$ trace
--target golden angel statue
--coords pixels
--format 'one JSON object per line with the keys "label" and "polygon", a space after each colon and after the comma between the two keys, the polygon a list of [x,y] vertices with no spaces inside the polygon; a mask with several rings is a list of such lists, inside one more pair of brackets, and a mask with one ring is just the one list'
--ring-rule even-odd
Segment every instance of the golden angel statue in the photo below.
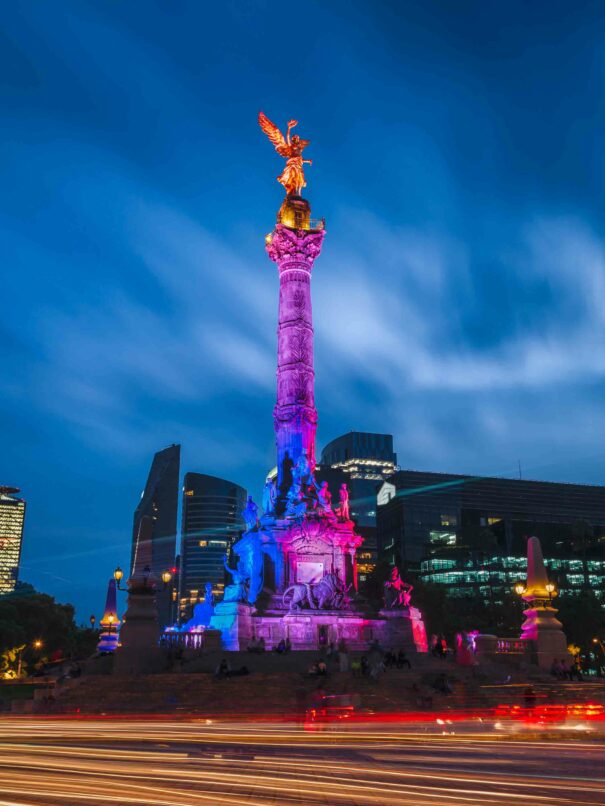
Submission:
{"label": "golden angel statue", "polygon": [[258,120],[261,128],[275,147],[275,149],[279,154],[287,159],[286,165],[281,175],[277,177],[277,181],[283,185],[288,195],[295,195],[300,196],[302,190],[306,185],[304,175],[303,164],[311,165],[313,161],[302,158],[302,153],[311,141],[302,139],[297,135],[290,136],[291,129],[299,124],[295,119],[288,122],[286,137],[282,134],[278,127],[269,120],[263,112],[259,112]]}

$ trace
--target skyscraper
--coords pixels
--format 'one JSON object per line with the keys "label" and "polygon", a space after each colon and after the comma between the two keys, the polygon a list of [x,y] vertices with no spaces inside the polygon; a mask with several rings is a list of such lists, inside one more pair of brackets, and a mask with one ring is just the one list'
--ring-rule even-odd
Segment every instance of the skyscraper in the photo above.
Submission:
{"label": "skyscraper", "polygon": [[26,504],[24,500],[15,497],[14,493],[20,492],[18,488],[4,486],[0,486],[0,595],[13,592],[18,578]]}
{"label": "skyscraper", "polygon": [[223,560],[231,545],[243,529],[241,514],[246,502],[247,494],[245,489],[228,480],[198,473],[186,473],[184,481],[182,516],[182,533],[179,593],[179,606],[181,617],[187,615],[191,607],[203,594],[205,583],[211,582],[215,593],[222,592],[224,585],[224,569]]}
{"label": "skyscraper", "polygon": [[[180,467],[180,445],[172,445],[155,454],[144,491],[134,515],[131,564],[131,575],[140,574],[148,561],[145,557],[151,556],[150,570],[159,579],[163,572],[173,567],[175,559]],[[163,627],[170,621],[170,590],[163,591],[159,584],[157,600],[159,621]],[[150,544],[150,551],[140,551],[143,542]]]}

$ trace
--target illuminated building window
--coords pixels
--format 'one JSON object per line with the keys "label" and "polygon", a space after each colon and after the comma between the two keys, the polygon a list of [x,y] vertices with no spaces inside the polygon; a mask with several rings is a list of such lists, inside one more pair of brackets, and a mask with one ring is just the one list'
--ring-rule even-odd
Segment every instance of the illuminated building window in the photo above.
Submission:
{"label": "illuminated building window", "polygon": [[194,496],[194,490],[185,490],[185,495],[190,497],[193,496]]}
{"label": "illuminated building window", "polygon": [[501,522],[503,518],[495,517],[488,517],[487,520],[488,525],[491,526]]}
{"label": "illuminated building window", "polygon": [[431,531],[429,534],[429,540],[432,545],[447,546],[452,546],[456,545],[456,536],[455,532],[447,531]]}
{"label": "illuminated building window", "polygon": [[204,540],[200,540],[199,542],[199,546],[201,547],[205,547],[208,545],[208,541]]}
{"label": "illuminated building window", "polygon": [[442,526],[457,526],[458,519],[456,515],[446,514],[442,514],[440,517],[440,522]]}

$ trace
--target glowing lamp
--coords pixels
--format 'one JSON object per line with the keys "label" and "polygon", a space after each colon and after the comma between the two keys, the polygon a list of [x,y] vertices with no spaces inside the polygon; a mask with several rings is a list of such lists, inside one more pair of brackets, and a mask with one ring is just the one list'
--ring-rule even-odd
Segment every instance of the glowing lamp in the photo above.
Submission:
{"label": "glowing lamp", "polygon": [[118,584],[122,579],[123,577],[123,572],[119,565],[117,566],[114,572],[114,578]]}
{"label": "glowing lamp", "polygon": [[43,644],[41,640],[39,639],[38,639],[33,642],[33,645],[35,649],[39,649],[41,648]]}
{"label": "glowing lamp", "polygon": [[170,571],[167,570],[162,573],[161,577],[164,584],[167,585],[170,581],[172,577],[172,575]]}
{"label": "glowing lamp", "polygon": [[109,624],[112,625],[115,620],[115,618],[114,614],[109,614],[108,619]]}
{"label": "glowing lamp", "polygon": [[549,583],[545,585],[545,588],[548,593],[551,594],[555,591],[555,586],[553,583]]}
{"label": "glowing lamp", "polygon": [[96,618],[94,614],[90,616],[89,620],[92,628],[94,629],[95,624],[96,622]]}
{"label": "glowing lamp", "polygon": [[521,583],[519,583],[515,585],[514,589],[517,594],[521,596],[525,591],[525,586]]}

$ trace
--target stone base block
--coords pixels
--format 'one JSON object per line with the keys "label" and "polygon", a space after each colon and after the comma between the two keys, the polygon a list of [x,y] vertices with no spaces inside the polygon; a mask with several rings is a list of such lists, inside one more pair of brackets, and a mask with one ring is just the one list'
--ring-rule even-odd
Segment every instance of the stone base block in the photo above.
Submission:
{"label": "stone base block", "polygon": [[283,639],[289,638],[293,650],[316,650],[333,643],[337,645],[342,638],[350,650],[365,650],[373,640],[378,639],[377,622],[362,615],[343,611],[311,611],[307,610],[279,615],[255,615],[252,620],[256,638],[264,637],[266,649],[272,649]]}
{"label": "stone base block", "polygon": [[220,631],[222,647],[226,650],[233,651],[240,651],[246,649],[254,635],[252,624],[252,615],[255,611],[252,605],[240,602],[221,602],[215,606],[214,613],[210,621],[210,631]]}
{"label": "stone base block", "polygon": [[166,664],[166,657],[164,651],[156,645],[139,647],[125,646],[119,647],[114,654],[115,660],[113,669],[113,673],[119,675],[155,674],[164,671]]}
{"label": "stone base block", "polygon": [[407,652],[428,652],[428,645],[425,628],[421,613],[416,607],[405,607],[398,609],[382,609],[379,613],[380,618],[384,621],[383,633],[381,642],[386,648],[403,649]]}

